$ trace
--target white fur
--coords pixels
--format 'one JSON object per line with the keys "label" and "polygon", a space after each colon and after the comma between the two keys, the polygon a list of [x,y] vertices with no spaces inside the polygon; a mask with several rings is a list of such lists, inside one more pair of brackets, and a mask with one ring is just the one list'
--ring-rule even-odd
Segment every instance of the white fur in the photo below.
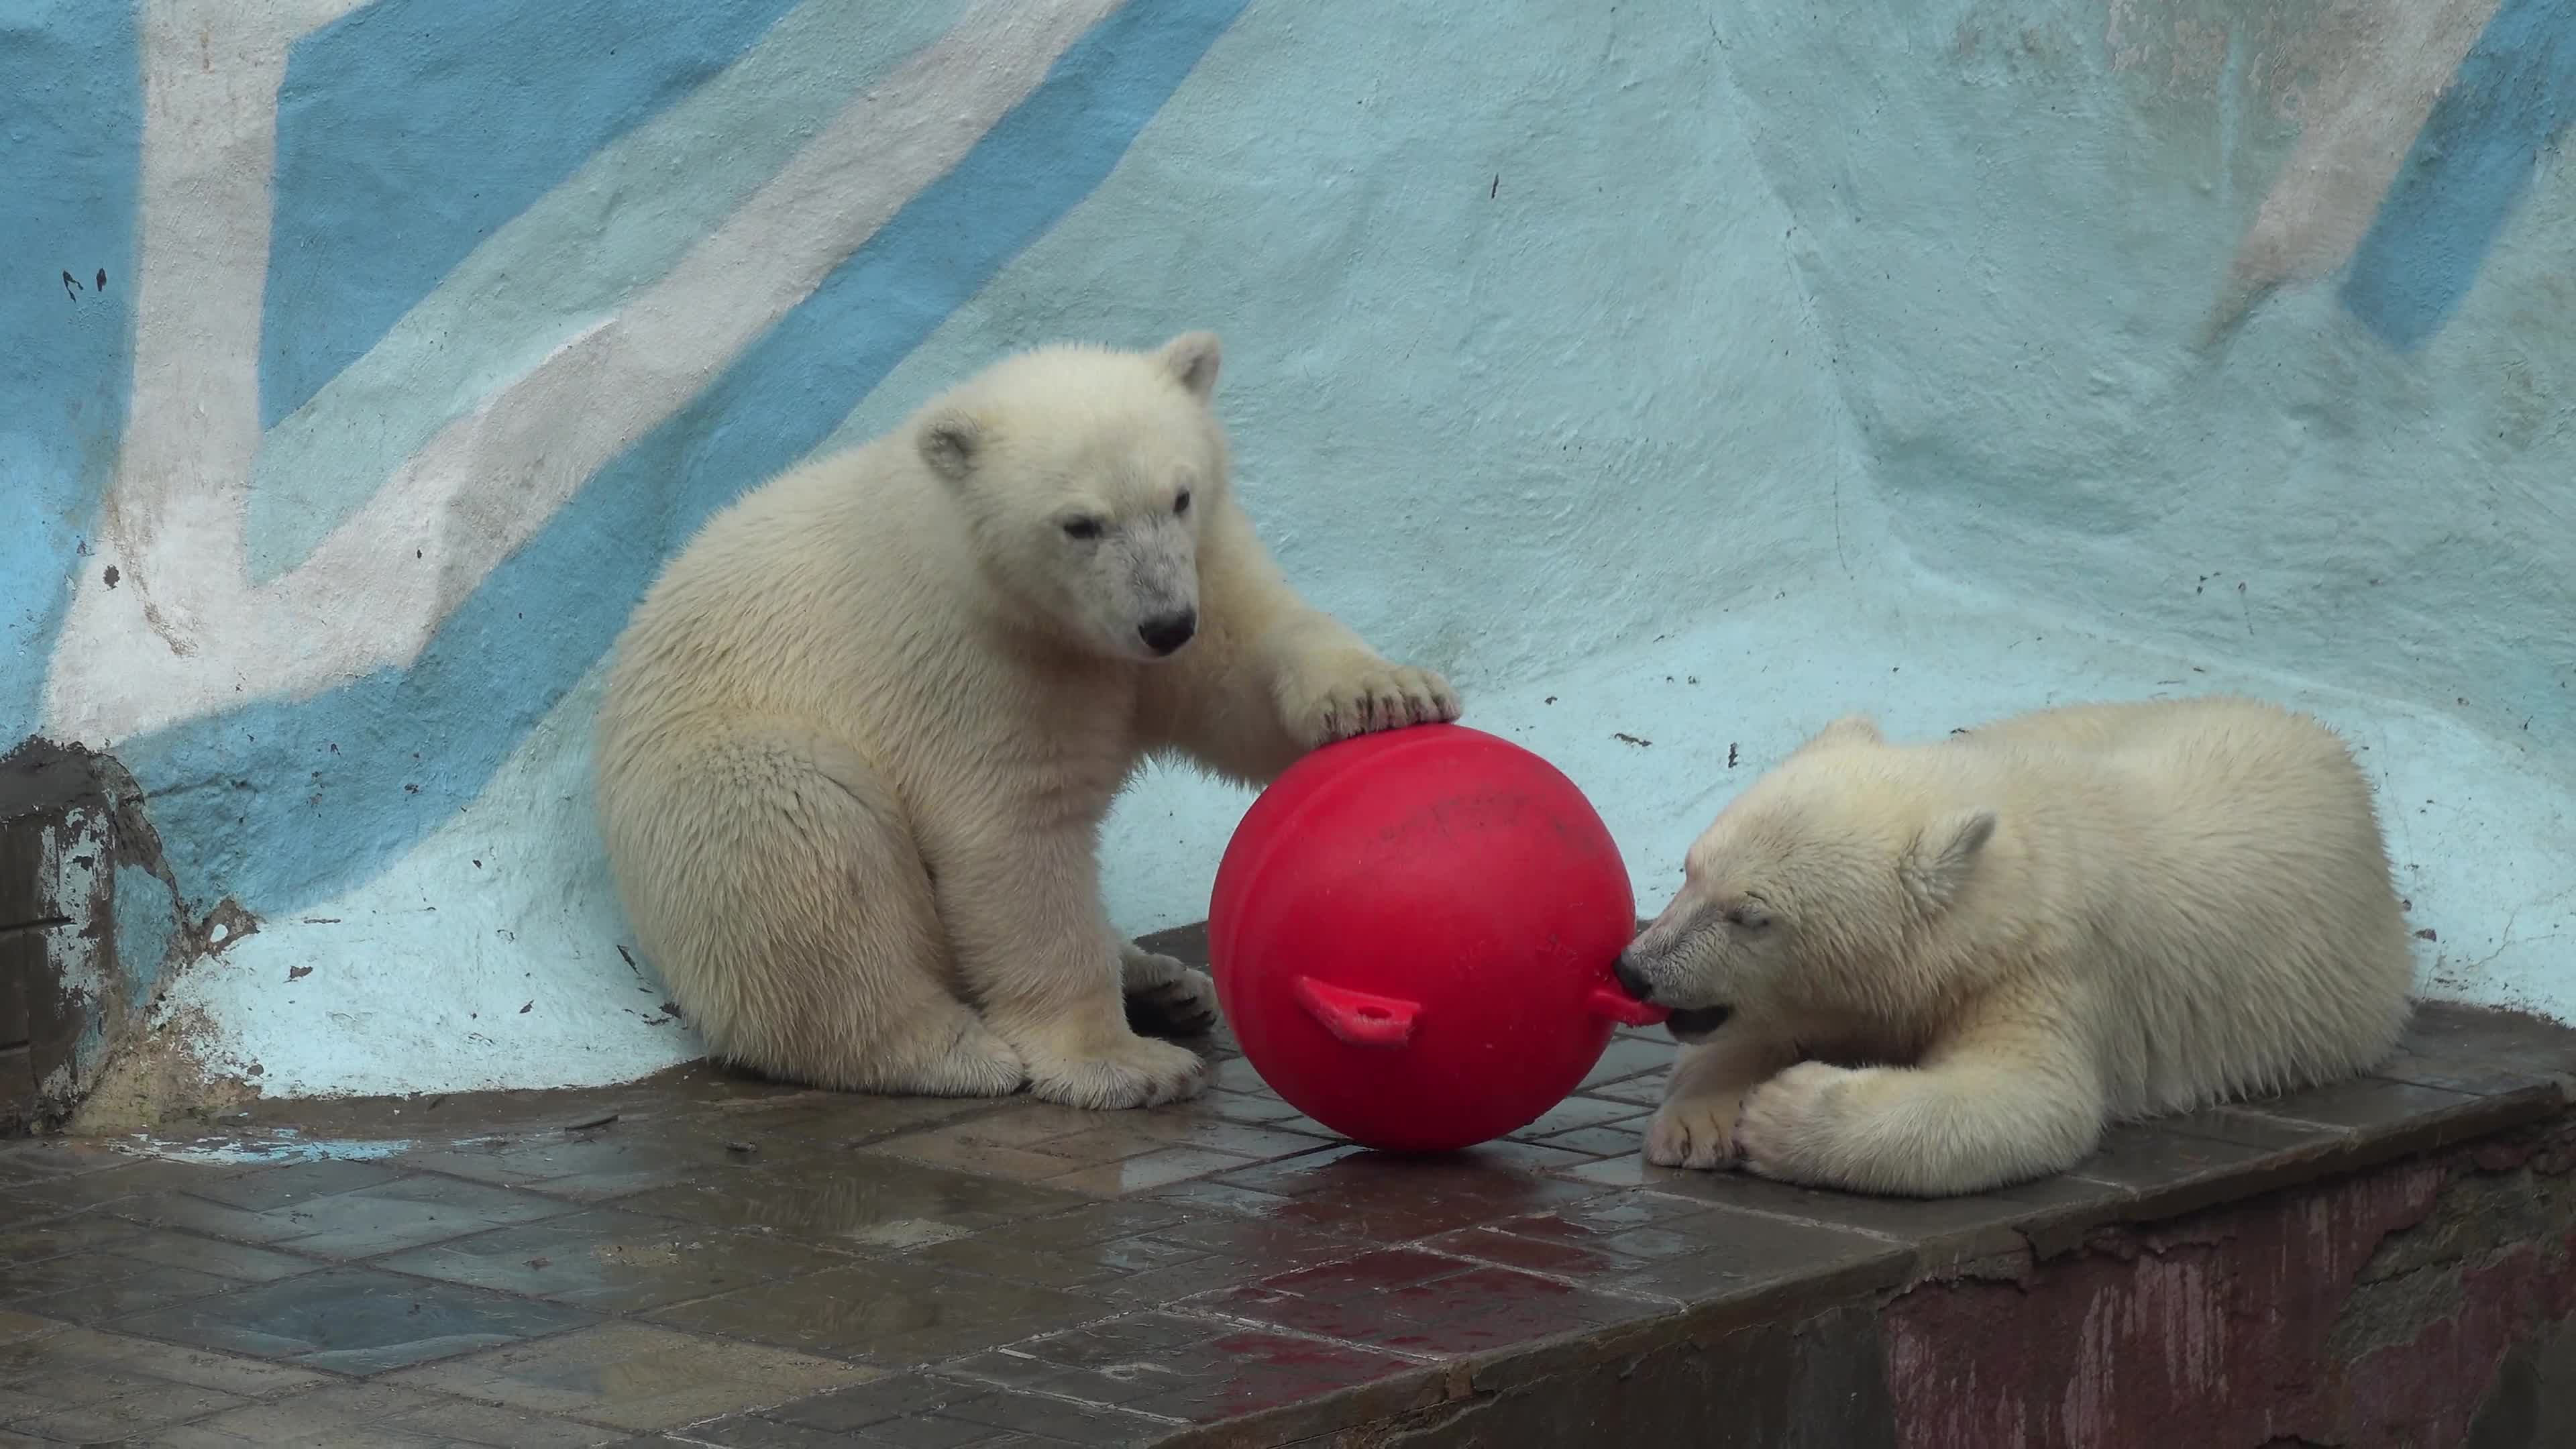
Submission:
{"label": "white fur", "polygon": [[2313,719],[2252,700],[2210,698],[2038,711],[1929,745],[1890,745],[1864,717],[1839,720],[1733,800],[1689,852],[1685,887],[1623,958],[1622,972],[1674,1008],[1732,1007],[1732,1015],[1678,1057],[1645,1147],[1653,1163],[1701,1168],[1729,1165],[1812,1185],[1925,1196],[1973,1192],[2068,1169],[2094,1150],[2105,1124],[2346,1077],[2385,1058],[2404,1028],[2413,976],[2409,939],[2366,781],[2338,737]]}
{"label": "white fur", "polygon": [[[1220,360],[1216,337],[1193,332],[1146,353],[1067,344],[1013,355],[931,402],[896,432],[772,479],[712,520],[651,588],[620,639],[596,733],[597,801],[613,870],[639,940],[716,1056],[831,1089],[956,1095],[1035,1094],[1087,1108],[1147,1105],[1198,1091],[1205,1067],[1191,1050],[1129,1029],[1122,992],[1183,1018],[1213,1018],[1208,978],[1121,941],[1106,920],[1098,891],[1097,836],[1114,796],[1146,756],[1177,751],[1244,783],[1266,782],[1313,745],[1368,730],[1457,717],[1457,698],[1438,676],[1390,664],[1287,587],[1232,493],[1226,439],[1208,407]],[[1138,630],[1194,612],[1196,637],[1159,659]]]}

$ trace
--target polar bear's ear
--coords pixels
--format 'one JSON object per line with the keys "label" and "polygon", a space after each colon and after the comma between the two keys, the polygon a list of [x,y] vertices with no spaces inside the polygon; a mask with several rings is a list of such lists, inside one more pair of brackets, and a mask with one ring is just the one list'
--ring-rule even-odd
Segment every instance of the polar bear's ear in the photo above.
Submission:
{"label": "polar bear's ear", "polygon": [[1884,737],[1874,720],[1866,714],[1854,713],[1835,719],[1799,748],[1798,753],[1835,744],[1876,744],[1884,742]]}
{"label": "polar bear's ear", "polygon": [[1973,874],[1976,862],[1997,826],[1997,814],[1989,808],[1956,812],[1933,822],[1913,842],[1899,868],[1907,890],[1928,910],[1939,910],[1954,902]]}
{"label": "polar bear's ear", "polygon": [[1185,388],[1203,402],[1212,396],[1221,365],[1221,347],[1215,332],[1202,330],[1182,334],[1165,343],[1157,353],[1158,359]]}
{"label": "polar bear's ear", "polygon": [[984,429],[977,418],[962,409],[946,409],[921,424],[916,441],[921,458],[938,474],[953,481],[962,480],[972,471],[985,442]]}

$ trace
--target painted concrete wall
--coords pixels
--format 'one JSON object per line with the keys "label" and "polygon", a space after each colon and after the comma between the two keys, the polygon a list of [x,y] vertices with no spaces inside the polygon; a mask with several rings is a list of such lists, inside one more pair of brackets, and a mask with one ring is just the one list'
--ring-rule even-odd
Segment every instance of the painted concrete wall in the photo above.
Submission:
{"label": "painted concrete wall", "polygon": [[[2576,1012],[2576,413],[2575,193],[2558,143],[2576,92],[2576,0],[2007,0],[1672,7],[1268,0],[743,0],[720,6],[484,0],[50,0],[0,12],[0,169],[21,189],[0,230],[20,273],[0,300],[0,484],[22,524],[0,531],[0,728],[111,747],[148,791],[168,863],[196,912],[235,901],[259,928],[176,972],[161,1010],[211,1063],[286,1093],[616,1080],[695,1053],[625,936],[589,821],[584,741],[602,653],[654,569],[714,507],[810,452],[866,437],[1000,350],[1065,335],[1132,343],[1217,327],[1247,500],[1297,580],[1388,649],[1453,671],[1477,722],[1549,753],[1595,796],[1652,902],[1676,879],[1679,849],[1741,780],[1846,708],[1921,732],[2048,700],[2246,687],[2315,708],[2348,730],[2377,774],[2434,993]],[[1113,912],[1136,932],[1196,918],[1242,794],[1159,774],[1122,804],[1108,847]]]}

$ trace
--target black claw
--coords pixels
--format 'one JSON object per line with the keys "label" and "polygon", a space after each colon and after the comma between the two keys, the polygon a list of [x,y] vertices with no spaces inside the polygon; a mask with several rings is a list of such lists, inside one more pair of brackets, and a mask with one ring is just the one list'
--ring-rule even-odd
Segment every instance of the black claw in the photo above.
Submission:
{"label": "black claw", "polygon": [[1217,1013],[1201,1004],[1195,994],[1184,989],[1156,988],[1124,997],[1125,1013],[1130,1029],[1141,1035],[1168,1038],[1200,1035],[1213,1027],[1218,1018]]}

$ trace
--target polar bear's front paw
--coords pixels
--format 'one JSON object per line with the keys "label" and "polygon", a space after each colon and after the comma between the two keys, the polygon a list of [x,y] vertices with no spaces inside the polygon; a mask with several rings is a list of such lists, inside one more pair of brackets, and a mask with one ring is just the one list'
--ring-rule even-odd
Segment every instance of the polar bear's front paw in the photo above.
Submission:
{"label": "polar bear's front paw", "polygon": [[1839,1187],[1849,1185],[1854,1151],[1848,1140],[1854,1111],[1853,1096],[1871,1073],[1810,1061],[1793,1066],[1764,1082],[1747,1095],[1734,1133],[1746,1167],[1763,1176],[1814,1186]]}
{"label": "polar bear's front paw", "polygon": [[1431,671],[1362,655],[1326,675],[1305,699],[1290,702],[1286,715],[1287,726],[1302,746],[1313,748],[1366,733],[1418,724],[1452,722],[1462,710],[1458,694],[1443,677]]}
{"label": "polar bear's front paw", "polygon": [[1019,1054],[974,1016],[961,1013],[957,1031],[944,1049],[924,1055],[919,1063],[882,1081],[877,1089],[909,1095],[973,1097],[1006,1096],[1017,1092],[1026,1080],[1026,1068]]}
{"label": "polar bear's front paw", "polygon": [[1133,1036],[1102,1056],[1068,1057],[1041,1053],[1030,1058],[1030,1090],[1039,1099],[1081,1109],[1119,1109],[1159,1105],[1196,1096],[1207,1084],[1207,1064],[1197,1053],[1169,1042]]}
{"label": "polar bear's front paw", "polygon": [[1201,1034],[1215,1027],[1220,1011],[1212,977],[1171,957],[1148,952],[1127,943],[1121,949],[1122,986],[1130,1028],[1146,1035],[1183,1036]]}
{"label": "polar bear's front paw", "polygon": [[1658,1166],[1713,1170],[1731,1166],[1736,1154],[1736,1125],[1743,1100],[1740,1096],[1714,1095],[1668,1100],[1656,1111],[1648,1126],[1643,1149],[1648,1162]]}

